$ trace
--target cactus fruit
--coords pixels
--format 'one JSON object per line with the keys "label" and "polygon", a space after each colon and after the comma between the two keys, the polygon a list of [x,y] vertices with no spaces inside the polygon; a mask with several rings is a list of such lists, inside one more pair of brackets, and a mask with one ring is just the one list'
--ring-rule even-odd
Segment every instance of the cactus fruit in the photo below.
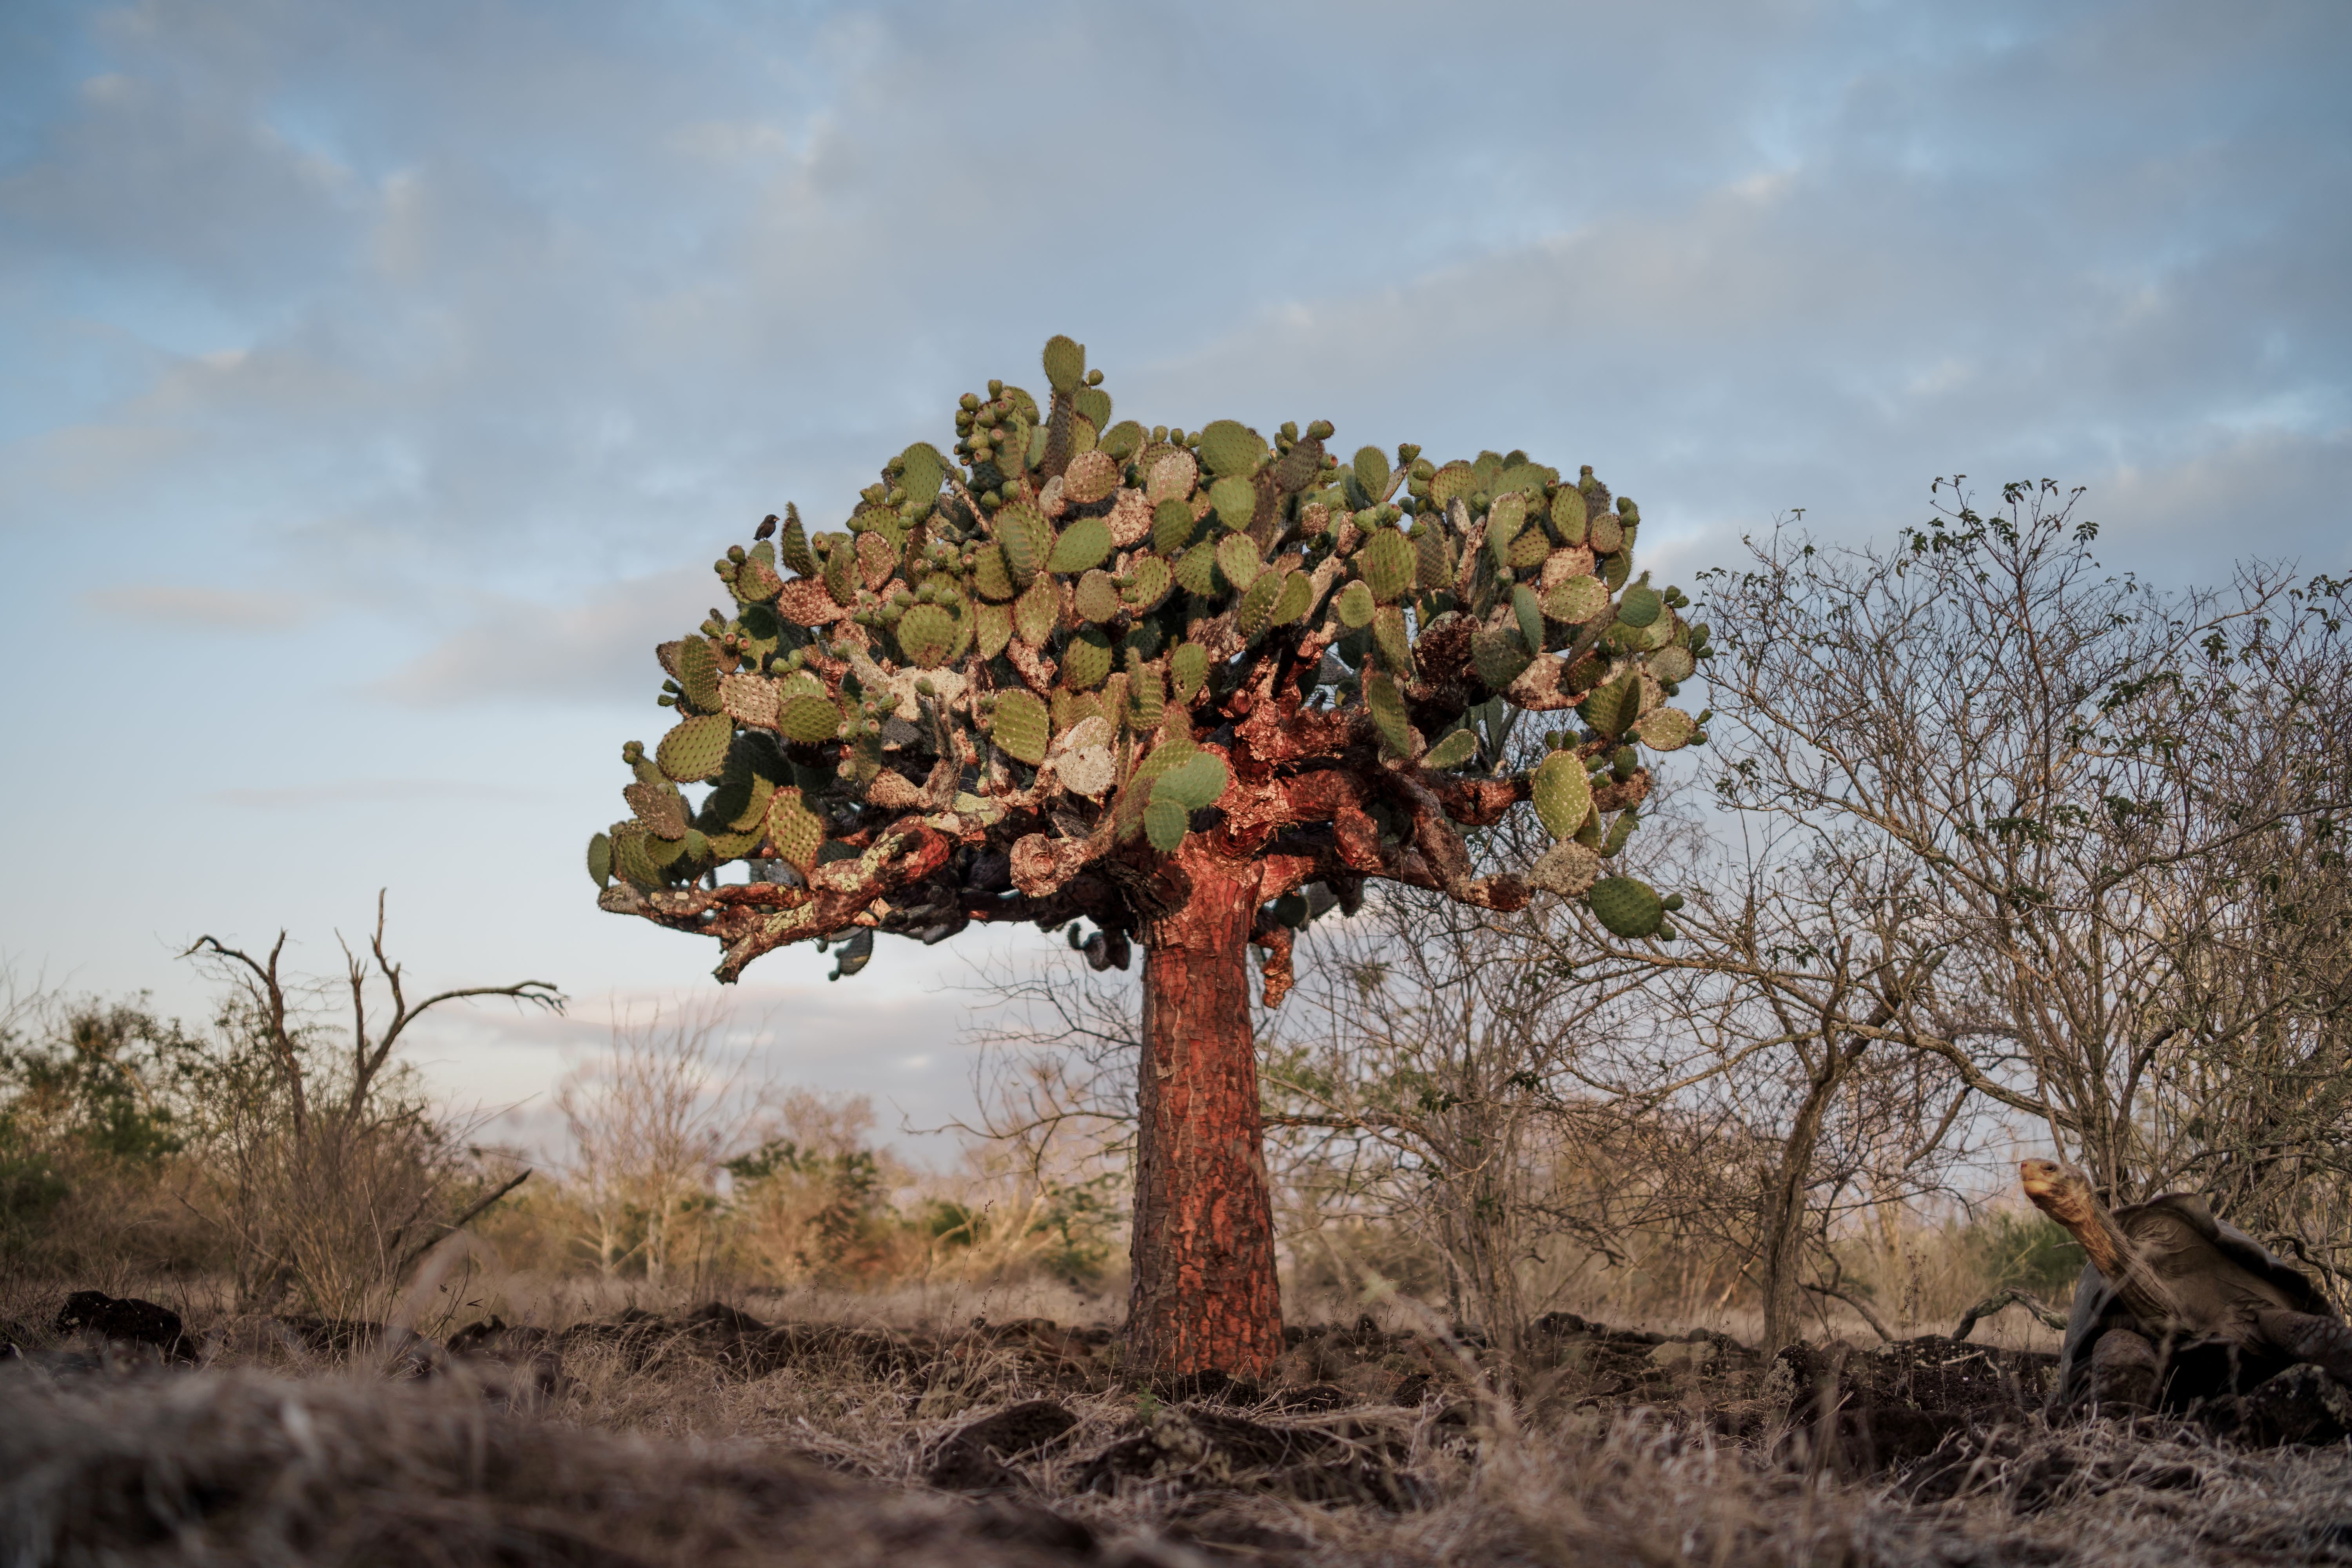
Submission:
{"label": "cactus fruit", "polygon": [[1525,584],[1515,584],[1512,590],[1513,612],[1522,637],[1530,654],[1540,654],[1545,645],[1542,608],[1535,592]]}
{"label": "cactus fruit", "polygon": [[1088,691],[1100,685],[1112,668],[1113,653],[1108,637],[1099,628],[1088,626],[1070,637],[1064,647],[1063,674],[1066,684],[1073,691]]}
{"label": "cactus fruit", "polygon": [[1264,441],[1253,431],[1234,421],[1219,419],[1202,430],[1199,448],[1201,459],[1210,472],[1220,477],[1246,477],[1255,472],[1267,452]]}
{"label": "cactus fruit", "polygon": [[1198,644],[1187,642],[1177,647],[1170,656],[1169,667],[1173,696],[1178,704],[1188,706],[1205,682],[1208,668],[1207,651]]}
{"label": "cactus fruit", "polygon": [[1391,679],[1377,670],[1367,670],[1362,677],[1362,689],[1366,710],[1389,752],[1400,757],[1412,754],[1411,730],[1402,698]]}
{"label": "cactus fruit", "polygon": [[1509,687],[1534,659],[1515,625],[1508,628],[1486,626],[1472,636],[1473,664],[1480,680],[1491,689],[1499,692]]}
{"label": "cactus fruit", "polygon": [[1644,745],[1660,752],[1670,752],[1687,746],[1697,726],[1691,715],[1673,707],[1660,707],[1643,716],[1637,728],[1637,733]]}
{"label": "cactus fruit", "polygon": [[1228,535],[1217,542],[1215,560],[1220,570],[1235,591],[1246,591],[1256,580],[1264,565],[1256,542],[1245,533],[1235,532]]}
{"label": "cactus fruit", "polygon": [[1063,476],[1065,499],[1076,506],[1090,506],[1108,498],[1117,489],[1120,474],[1118,463],[1105,451],[1095,450],[1082,453],[1072,458]]}
{"label": "cactus fruit", "polygon": [[1478,737],[1474,730],[1466,728],[1454,731],[1431,748],[1422,760],[1422,766],[1436,770],[1448,770],[1459,767],[1470,762],[1476,756],[1479,747]]}
{"label": "cactus fruit", "polygon": [[907,610],[896,629],[897,641],[907,661],[927,670],[941,667],[960,630],[956,617],[940,605],[918,604]]}
{"label": "cactus fruit", "polygon": [[1690,679],[1696,669],[1696,659],[1689,648],[1677,646],[1670,646],[1658,650],[1648,663],[1650,673],[1662,682],[1677,683]]}
{"label": "cactus fruit", "polygon": [[716,713],[720,708],[716,656],[710,643],[701,636],[682,638],[676,650],[676,672],[687,700],[704,714]]}
{"label": "cactus fruit", "polygon": [[1335,605],[1336,614],[1342,626],[1350,630],[1359,630],[1370,625],[1377,607],[1377,601],[1371,589],[1360,580],[1349,584],[1338,595]]}
{"label": "cactus fruit", "polygon": [[998,749],[1018,760],[1034,766],[1044,761],[1050,735],[1049,713],[1044,702],[1028,690],[1014,689],[997,693],[990,736]]}
{"label": "cactus fruit", "polygon": [[1654,889],[1636,879],[1620,876],[1594,882],[1587,895],[1588,906],[1602,926],[1620,938],[1639,939],[1656,934],[1665,920],[1663,900]]}
{"label": "cactus fruit", "polygon": [[1531,796],[1538,815],[1547,831],[1559,840],[1570,839],[1593,808],[1591,791],[1582,761],[1572,752],[1554,751],[1538,766],[1530,779]]}
{"label": "cactus fruit", "polygon": [[1109,555],[1111,545],[1108,524],[1100,518],[1080,518],[1066,530],[1055,542],[1047,560],[1047,569],[1056,574],[1077,574],[1097,566]]}
{"label": "cactus fruit", "polygon": [[1058,624],[1061,609],[1059,589],[1053,577],[1039,575],[1013,606],[1013,627],[1022,641],[1034,647],[1042,647]]}
{"label": "cactus fruit", "polygon": [[613,873],[613,841],[607,833],[599,832],[592,836],[586,851],[586,865],[590,876],[600,889],[610,883]]}
{"label": "cactus fruit", "polygon": [[1410,640],[1402,611],[1394,605],[1385,605],[1376,610],[1371,624],[1374,646],[1383,667],[1399,679],[1410,680],[1415,674]]}
{"label": "cactus fruit", "polygon": [[1043,355],[1043,366],[1054,393],[1064,395],[1075,394],[1084,383],[1086,374],[1084,348],[1067,336],[1056,335],[1046,342]]}
{"label": "cactus fruit", "polygon": [[665,735],[657,749],[656,761],[666,776],[679,783],[707,779],[719,771],[733,734],[733,721],[722,715],[709,714],[686,719]]}
{"label": "cactus fruit", "polygon": [[1363,582],[1379,604],[1394,604],[1411,589],[1417,561],[1412,543],[1405,535],[1392,528],[1376,529],[1357,555]]}

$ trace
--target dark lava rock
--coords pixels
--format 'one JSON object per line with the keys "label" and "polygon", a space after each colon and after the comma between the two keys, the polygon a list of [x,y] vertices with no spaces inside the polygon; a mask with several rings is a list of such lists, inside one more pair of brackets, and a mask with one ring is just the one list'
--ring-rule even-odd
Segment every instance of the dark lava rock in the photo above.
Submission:
{"label": "dark lava rock", "polygon": [[1020,1479],[1003,1462],[1040,1452],[1063,1439],[1077,1425],[1076,1416],[1055,1401],[1035,1400],[1008,1407],[970,1424],[950,1435],[935,1449],[926,1475],[931,1484],[951,1489],[985,1491],[1016,1484]]}
{"label": "dark lava rock", "polygon": [[180,1315],[153,1302],[134,1299],[115,1299],[94,1289],[73,1292],[59,1310],[53,1326],[59,1334],[85,1333],[106,1342],[152,1346],[168,1360],[194,1362],[195,1347],[185,1334]]}

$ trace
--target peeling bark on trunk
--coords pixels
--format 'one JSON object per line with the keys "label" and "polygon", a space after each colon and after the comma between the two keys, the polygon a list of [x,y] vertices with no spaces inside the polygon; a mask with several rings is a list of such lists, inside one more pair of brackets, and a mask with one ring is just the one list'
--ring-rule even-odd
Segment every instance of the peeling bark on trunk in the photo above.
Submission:
{"label": "peeling bark on trunk", "polygon": [[1131,1365],[1150,1374],[1177,1374],[1213,1371],[1253,1380],[1265,1377],[1283,1348],[1268,1178],[1265,1171],[1248,983],[1248,945],[1261,874],[1255,863],[1236,868],[1193,852],[1181,858],[1191,888],[1183,906],[1145,923],[1144,1049],[1139,1077],[1139,1146],[1128,1344]]}

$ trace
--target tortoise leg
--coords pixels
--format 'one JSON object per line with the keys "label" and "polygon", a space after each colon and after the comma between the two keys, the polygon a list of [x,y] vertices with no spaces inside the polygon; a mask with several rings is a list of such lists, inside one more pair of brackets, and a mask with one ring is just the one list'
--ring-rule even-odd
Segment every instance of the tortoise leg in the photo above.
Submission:
{"label": "tortoise leg", "polygon": [[2113,1329],[2101,1335],[2094,1346],[2091,1360],[2091,1386],[2094,1401],[2118,1413],[2145,1413],[2155,1409],[2158,1370],[2157,1349],[2146,1336],[2128,1329]]}
{"label": "tortoise leg", "polygon": [[2352,1384],[2352,1325],[2320,1315],[2279,1310],[2262,1310],[2255,1314],[2257,1329],[2264,1341],[2296,1361],[2315,1364],[2339,1380]]}

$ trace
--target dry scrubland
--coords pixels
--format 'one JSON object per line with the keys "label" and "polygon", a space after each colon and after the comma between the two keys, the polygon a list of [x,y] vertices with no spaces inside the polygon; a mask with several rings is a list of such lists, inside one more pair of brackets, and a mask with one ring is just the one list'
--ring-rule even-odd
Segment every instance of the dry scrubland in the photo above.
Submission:
{"label": "dry scrubland", "polygon": [[36,1328],[61,1299],[19,1289],[8,1301],[20,1358],[0,1372],[0,1549],[10,1562],[692,1563],[2147,1563],[2352,1562],[2352,1454],[2344,1444],[2273,1447],[2228,1440],[2192,1422],[2042,1424],[2048,1355],[1928,1337],[1882,1349],[1805,1348],[1769,1362],[1723,1336],[1636,1334],[1559,1317],[1538,1325],[1518,1378],[1407,1313],[1302,1330],[1265,1388],[1138,1387],[1121,1373],[1108,1325],[1009,1316],[1055,1299],[1052,1289],[974,1294],[1003,1315],[911,1321],[874,1299],[803,1292],[692,1307],[636,1291],[636,1307],[501,1330],[477,1324],[438,1343],[345,1325],[224,1313],[191,1319],[184,1365],[143,1348]]}

